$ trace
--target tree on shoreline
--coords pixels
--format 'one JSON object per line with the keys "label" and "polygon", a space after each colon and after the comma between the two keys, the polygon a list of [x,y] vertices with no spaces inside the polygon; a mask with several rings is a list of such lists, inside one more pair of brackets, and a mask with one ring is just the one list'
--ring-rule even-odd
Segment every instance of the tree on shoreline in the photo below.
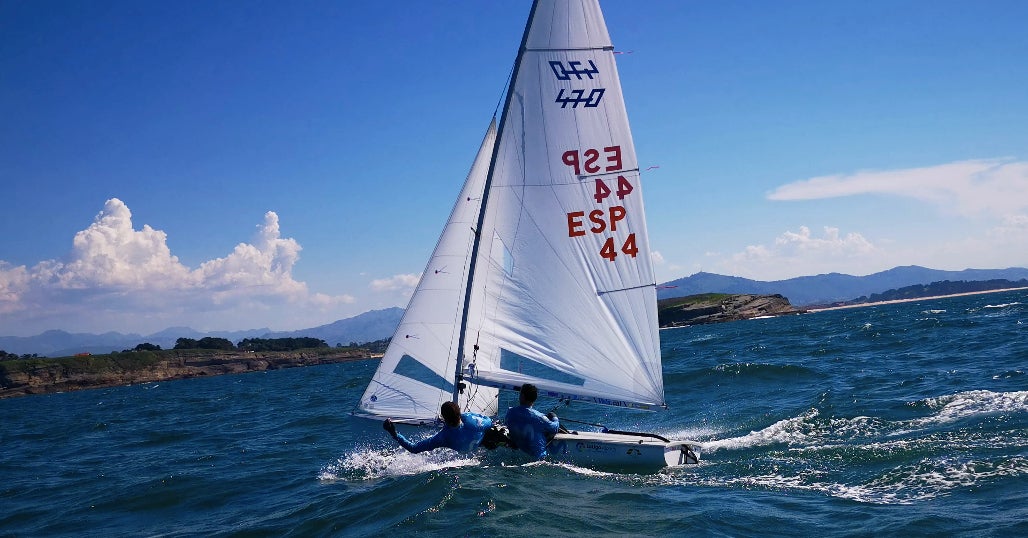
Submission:
{"label": "tree on shoreline", "polygon": [[236,349],[235,345],[228,339],[215,337],[205,337],[198,340],[189,338],[178,338],[173,349],[177,350],[190,349],[198,349],[225,350],[230,351]]}
{"label": "tree on shoreline", "polygon": [[300,349],[325,348],[330,346],[323,340],[310,337],[302,337],[298,338],[278,338],[274,339],[248,338],[241,340],[238,344],[238,349],[248,351],[292,351]]}

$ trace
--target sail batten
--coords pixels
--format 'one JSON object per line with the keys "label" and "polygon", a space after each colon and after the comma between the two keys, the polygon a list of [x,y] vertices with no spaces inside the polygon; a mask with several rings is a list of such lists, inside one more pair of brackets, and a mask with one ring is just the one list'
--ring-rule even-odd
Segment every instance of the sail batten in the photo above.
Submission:
{"label": "sail batten", "polygon": [[558,52],[593,51],[614,51],[614,46],[602,46],[600,47],[565,48],[532,48],[524,49],[528,52]]}
{"label": "sail batten", "polygon": [[585,175],[578,175],[577,177],[580,181],[588,179],[592,179],[606,177],[617,177],[617,175],[626,173],[637,173],[641,172],[639,168],[633,168],[635,169],[622,170],[614,172],[608,172]]}
{"label": "sail batten", "polygon": [[602,295],[621,292],[630,291],[651,287],[655,287],[657,285],[654,283],[649,283],[645,284],[641,284],[641,285],[624,288],[607,290],[598,290],[596,295]]}

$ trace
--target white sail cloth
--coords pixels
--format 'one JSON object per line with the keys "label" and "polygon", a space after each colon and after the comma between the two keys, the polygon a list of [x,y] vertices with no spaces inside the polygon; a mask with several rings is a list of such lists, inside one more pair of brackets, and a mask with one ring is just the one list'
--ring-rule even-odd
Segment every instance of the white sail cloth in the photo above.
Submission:
{"label": "white sail cloth", "polygon": [[[434,421],[438,415],[441,404],[452,399],[456,366],[457,348],[475,226],[478,220],[483,188],[496,137],[496,123],[492,121],[452,212],[395,333],[379,366],[358,405],[362,414],[404,421],[425,422]],[[496,414],[497,390],[489,387],[472,387],[461,396],[460,406],[464,409],[488,415]]]}
{"label": "white sail cloth", "polygon": [[610,39],[597,0],[535,0],[498,131],[491,125],[441,238],[382,361],[359,404],[360,414],[420,422],[434,421],[441,403],[456,397],[463,409],[495,415],[498,388],[514,389],[533,382],[545,395],[625,407],[652,408],[664,406],[655,289],[644,211],[641,180]]}
{"label": "white sail cloth", "polygon": [[632,407],[662,406],[664,402],[658,337],[655,286],[645,222],[640,175],[611,44],[597,1],[591,0],[540,0],[535,4],[504,115],[488,188],[477,268],[473,282],[466,349],[478,344],[473,371],[476,382],[509,389],[530,381],[550,395]]}

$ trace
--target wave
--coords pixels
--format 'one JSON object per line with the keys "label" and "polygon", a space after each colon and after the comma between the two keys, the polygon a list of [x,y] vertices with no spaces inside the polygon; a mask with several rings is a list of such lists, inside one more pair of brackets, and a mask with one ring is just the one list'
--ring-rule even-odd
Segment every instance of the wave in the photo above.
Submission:
{"label": "wave", "polygon": [[999,309],[1006,308],[1023,304],[1020,302],[1013,302],[1011,303],[1006,303],[994,305],[985,305],[980,308],[987,309]]}
{"label": "wave", "polygon": [[319,480],[329,481],[334,480],[370,480],[388,477],[409,476],[450,468],[476,466],[480,463],[478,459],[447,450],[438,450],[413,454],[401,448],[383,449],[358,448],[352,452],[344,455],[338,460],[322,469],[318,476]]}
{"label": "wave", "polygon": [[996,392],[985,390],[973,390],[939,397],[931,398],[915,402],[914,406],[923,406],[935,411],[935,415],[911,421],[914,425],[941,424],[953,422],[970,417],[1010,412],[1028,411],[1028,391],[1008,392]]}
{"label": "wave", "polygon": [[719,440],[708,441],[701,444],[701,451],[705,454],[711,454],[721,449],[733,450],[765,445],[784,443],[789,444],[804,444],[809,438],[811,421],[820,414],[816,409],[812,409],[801,416],[781,420],[761,430],[753,431],[746,435]]}
{"label": "wave", "polygon": [[945,496],[958,489],[971,488],[1002,479],[1022,477],[1028,475],[1028,459],[1020,456],[994,461],[975,461],[943,456],[923,459],[911,465],[900,466],[887,470],[860,483],[845,483],[826,479],[829,472],[810,468],[801,470],[793,475],[771,472],[740,476],[700,476],[676,477],[675,482],[682,484],[727,487],[761,488],[771,490],[800,491],[813,491],[834,497],[863,503],[885,505],[909,505]]}
{"label": "wave", "polygon": [[833,417],[821,418],[819,409],[811,409],[801,415],[780,420],[760,430],[752,431],[745,435],[703,442],[701,448],[706,455],[721,450],[734,450],[778,444],[799,447],[825,443],[836,444],[885,435],[890,437],[908,434],[926,427],[952,423],[963,419],[994,414],[1028,411],[1028,391],[998,393],[985,390],[976,390],[922,400],[910,405],[923,407],[932,411],[931,416],[899,421],[893,421],[867,416],[847,418]]}
{"label": "wave", "polygon": [[541,461],[539,462],[532,462],[524,465],[540,465],[551,466],[563,469],[578,475],[591,477],[602,478],[620,477],[623,474],[582,467],[570,463],[555,461]]}
{"label": "wave", "polygon": [[938,497],[958,488],[974,487],[999,478],[1023,476],[1028,474],[1028,458],[1018,457],[996,461],[964,460],[950,455],[923,459],[915,464],[891,469],[874,478],[866,483],[841,489],[840,496],[858,501],[887,504],[909,504]]}
{"label": "wave", "polygon": [[[983,428],[980,423],[945,428],[962,421],[1028,412],[1028,391],[1001,392],[974,390],[920,400],[907,404],[923,411],[927,416],[903,420],[890,420],[869,416],[829,417],[816,407],[746,434],[701,443],[700,476],[679,477],[679,481],[721,487],[765,488],[771,490],[806,490],[863,503],[884,504],[912,504],[951,494],[958,489],[979,488],[991,483],[1028,477],[1028,459],[1020,450],[1027,440],[1017,425],[1021,418],[1003,419],[1004,429]],[[711,471],[702,473],[705,464]]]}
{"label": "wave", "polygon": [[666,431],[660,431],[654,432],[669,439],[676,440],[688,440],[693,441],[701,439],[710,438],[714,437],[719,431],[709,426],[700,426],[691,428],[682,428]]}
{"label": "wave", "polygon": [[771,378],[786,378],[794,380],[799,376],[808,376],[817,374],[816,370],[803,366],[792,364],[747,363],[727,363],[717,365],[708,369],[708,372],[715,374],[725,374],[735,376],[755,377],[764,379]]}
{"label": "wave", "polygon": [[[682,345],[686,345],[705,342],[713,340],[719,339],[719,335],[712,333],[703,333],[695,336],[689,339],[678,342]],[[691,327],[663,327],[658,330],[661,331],[676,331],[682,329],[687,329]]]}

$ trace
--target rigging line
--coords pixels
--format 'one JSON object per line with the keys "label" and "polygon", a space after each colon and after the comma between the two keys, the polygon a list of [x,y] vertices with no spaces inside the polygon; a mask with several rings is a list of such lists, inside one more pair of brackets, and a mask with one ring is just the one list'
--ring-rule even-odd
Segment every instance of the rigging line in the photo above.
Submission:
{"label": "rigging line", "polygon": [[560,422],[566,422],[585,425],[602,428],[606,428],[606,426],[602,424],[593,423],[565,418],[560,418]]}
{"label": "rigging line", "polygon": [[501,112],[500,109],[504,101],[504,98],[512,82],[514,74],[514,69],[518,62],[515,62],[508,74],[507,80],[505,84],[501,89],[501,92],[494,109],[493,117],[495,118],[498,112]]}
{"label": "rigging line", "polygon": [[466,412],[471,410],[471,404],[477,399],[478,393],[480,386],[476,383],[472,383],[474,387],[473,391],[469,393],[466,406]]}
{"label": "rigging line", "polygon": [[566,399],[559,399],[558,401],[549,412],[554,413],[559,409],[563,407],[570,407],[570,400]]}
{"label": "rigging line", "polygon": [[[458,383],[466,379],[474,387],[473,391],[469,389],[469,392],[466,401],[465,408],[465,412],[470,412],[472,408],[472,404],[477,396],[479,385],[474,383],[474,379],[477,375],[477,371],[473,370],[473,374],[469,377],[461,376]],[[477,352],[479,348],[476,341],[474,346],[470,365],[475,365],[477,360]]]}

